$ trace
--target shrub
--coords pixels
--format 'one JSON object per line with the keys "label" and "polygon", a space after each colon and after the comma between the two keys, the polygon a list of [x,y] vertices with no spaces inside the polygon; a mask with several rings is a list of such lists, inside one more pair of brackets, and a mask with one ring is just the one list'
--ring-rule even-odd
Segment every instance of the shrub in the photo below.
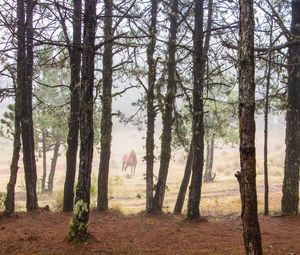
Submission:
{"label": "shrub", "polygon": [[111,209],[116,212],[122,214],[123,214],[123,208],[121,204],[119,203],[114,203],[111,205]]}
{"label": "shrub", "polygon": [[4,209],[4,205],[6,197],[6,193],[4,192],[0,192],[0,208],[1,210]]}
{"label": "shrub", "polygon": [[64,194],[63,191],[58,191],[53,193],[52,207],[54,210],[61,211],[63,207],[63,198]]}

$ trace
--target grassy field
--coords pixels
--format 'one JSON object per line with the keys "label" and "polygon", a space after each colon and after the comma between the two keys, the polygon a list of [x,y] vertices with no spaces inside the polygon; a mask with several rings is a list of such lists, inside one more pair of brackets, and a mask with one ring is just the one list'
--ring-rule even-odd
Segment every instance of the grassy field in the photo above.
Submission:
{"label": "grassy field", "polygon": [[[201,210],[203,215],[216,215],[237,213],[240,209],[240,201],[238,184],[234,176],[239,167],[239,161],[237,148],[228,146],[217,148],[215,159],[214,170],[217,174],[216,180],[212,183],[203,183],[202,190]],[[130,169],[125,173],[121,171],[121,159],[122,155],[112,155],[109,183],[109,189],[110,207],[118,211],[128,214],[137,213],[144,209],[145,205],[145,165],[140,156],[135,176],[130,176]],[[270,172],[270,209],[276,212],[280,207],[280,200],[283,166],[283,159],[284,155],[281,147],[277,147],[272,153],[269,158]],[[180,185],[183,174],[185,160],[184,156],[178,153],[171,162],[167,184],[167,188],[164,205],[165,212],[172,212]],[[62,156],[58,163],[55,177],[54,190],[53,194],[39,194],[39,206],[49,205],[52,210],[60,210],[62,202],[62,193],[64,181],[65,169],[64,159]],[[16,190],[16,208],[21,211],[25,209],[25,186],[23,169],[20,168]],[[263,201],[263,163],[262,159],[258,158],[257,163],[257,183],[259,210],[262,211]],[[4,193],[9,176],[9,160],[2,159],[0,166],[0,191]],[[92,206],[96,206],[97,182],[97,171],[99,162],[94,159],[92,178]],[[38,189],[40,186],[41,170],[41,160],[38,161]],[[2,147],[2,156],[7,153],[8,149]],[[155,174],[157,177],[158,164],[156,164]],[[97,159],[97,153],[94,158]]]}

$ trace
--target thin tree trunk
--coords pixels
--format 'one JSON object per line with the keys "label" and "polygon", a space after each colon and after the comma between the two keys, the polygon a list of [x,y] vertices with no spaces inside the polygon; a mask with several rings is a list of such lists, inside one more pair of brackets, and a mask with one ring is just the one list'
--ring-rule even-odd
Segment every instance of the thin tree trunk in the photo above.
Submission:
{"label": "thin tree trunk", "polygon": [[265,119],[264,134],[264,215],[268,215],[269,213],[269,191],[268,172],[268,125],[269,105],[269,78],[268,78],[266,91],[265,108],[264,121]]}
{"label": "thin tree trunk", "polygon": [[210,177],[212,177],[212,172],[214,164],[214,160],[215,144],[215,137],[213,134],[213,138],[212,136],[210,143],[211,141],[210,148],[210,152],[209,167]]}
{"label": "thin tree trunk", "polygon": [[94,136],[93,125],[93,101],[94,73],[95,39],[97,19],[96,14],[97,0],[85,0],[84,23],[84,34],[82,60],[82,79],[80,93],[81,100],[80,105],[80,159],[78,180],[78,184],[76,189],[75,206],[73,219],[69,227],[68,237],[70,241],[77,242],[84,242],[88,239],[87,228],[87,224],[89,219],[90,207],[90,196],[91,174],[93,151],[93,140]]}
{"label": "thin tree trunk", "polygon": [[80,48],[81,44],[81,22],[82,0],[74,0],[73,9],[74,9],[73,20],[73,48],[69,48],[70,61],[71,71],[71,80],[70,89],[71,93],[70,114],[68,126],[68,136],[67,143],[68,145],[66,155],[66,175],[64,187],[63,212],[68,212],[73,210],[74,192],[74,186],[76,170],[76,166],[78,145],[79,121],[79,109],[80,99],[79,95],[80,87],[80,78],[81,56]]}
{"label": "thin tree trunk", "polygon": [[[109,42],[104,45],[103,62],[103,87],[102,104],[101,127],[101,134],[100,145],[101,149],[100,154],[100,160],[98,182],[98,194],[97,207],[99,211],[103,211],[108,209],[108,185],[109,167],[111,152],[111,144],[112,122],[112,74],[113,56],[112,51],[113,43]],[[112,22],[113,0],[104,0],[105,9],[104,32],[105,40],[110,40],[113,35],[112,26]]]}
{"label": "thin tree trunk", "polygon": [[43,194],[46,190],[46,183],[47,167],[47,160],[46,155],[47,151],[46,144],[47,135],[47,131],[43,131],[42,134],[42,146],[43,162],[43,173],[41,183],[41,191]]}
{"label": "thin tree trunk", "polygon": [[195,21],[193,45],[194,45],[194,53],[193,58],[194,62],[193,73],[194,84],[193,93],[193,132],[192,136],[193,144],[193,153],[192,172],[192,176],[190,185],[189,190],[189,195],[187,211],[187,219],[198,219],[200,216],[200,209],[199,211],[200,204],[201,190],[203,170],[204,158],[204,139],[203,116],[203,95],[205,64],[205,57],[203,49],[203,0],[195,0]]}
{"label": "thin tree trunk", "polygon": [[[285,214],[299,214],[299,174],[300,158],[299,154],[300,148],[300,75],[300,49],[299,45],[289,47],[288,89],[288,102],[286,122],[286,150],[284,174],[283,186],[282,190],[283,194],[281,202],[282,212]],[[300,36],[300,1],[292,0],[292,14],[291,33],[295,38]]]}
{"label": "thin tree trunk", "polygon": [[17,179],[17,175],[19,167],[18,166],[20,154],[21,146],[21,142],[20,135],[21,137],[20,118],[20,90],[18,86],[18,84],[14,84],[15,86],[15,109],[14,114],[15,112],[14,132],[13,153],[12,159],[10,167],[10,178],[9,182],[7,186],[7,193],[5,201],[5,208],[4,213],[6,214],[10,214],[14,213],[15,205],[15,187]]}
{"label": "thin tree trunk", "polygon": [[[206,72],[207,78],[206,76],[207,84],[207,89],[209,89],[209,68],[208,55],[210,42],[211,34],[212,21],[213,7],[213,0],[209,0],[208,3],[208,15],[206,31],[207,31],[204,42],[203,53],[204,51],[204,56],[206,67]],[[211,173],[210,168],[212,165],[210,161],[211,159],[211,152],[213,152],[209,142],[209,137],[207,137],[207,143],[206,141],[207,148],[206,161],[205,168],[204,181],[208,181],[209,177],[209,171],[211,177]]]}
{"label": "thin tree trunk", "polygon": [[215,177],[215,174],[213,177],[212,170],[213,170],[214,156],[215,141],[215,137],[213,134],[211,141],[210,150],[210,154],[209,169],[209,173],[210,181],[213,181]]}
{"label": "thin tree trunk", "polygon": [[209,164],[210,158],[210,144],[208,136],[205,140],[206,140],[206,155],[205,166],[204,181],[207,181],[207,176],[209,171],[209,167],[210,163]]}
{"label": "thin tree trunk", "polygon": [[186,162],[184,174],[179,191],[174,209],[174,214],[181,214],[182,212],[183,205],[185,200],[185,197],[188,185],[189,185],[192,168],[193,151],[192,144],[191,142],[190,147],[188,154],[188,157]]}
{"label": "thin tree trunk", "polygon": [[47,191],[51,193],[53,192],[53,186],[54,188],[53,182],[54,184],[54,178],[57,162],[59,155],[60,141],[56,141],[53,152],[53,157],[51,161],[51,166],[48,178],[48,187]]}
{"label": "thin tree trunk", "polygon": [[[207,21],[206,32],[207,30],[205,37],[203,50],[204,54],[205,63],[207,66],[207,72],[209,72],[209,70],[208,65],[209,67],[208,60],[208,56],[209,48],[210,44],[212,23],[213,19],[212,20],[213,12],[213,0],[208,0],[208,12]],[[208,80],[208,77],[207,78]]]}
{"label": "thin tree trunk", "polygon": [[255,76],[254,51],[254,21],[253,0],[240,0],[240,32],[239,55],[239,110],[240,132],[240,155],[241,171],[236,174],[239,182],[241,195],[242,209],[243,234],[244,240],[245,251],[247,255],[258,255],[262,254],[261,236],[257,212],[256,174],[255,141],[255,121],[254,117],[255,111],[255,84],[254,80]]}
{"label": "thin tree trunk", "polygon": [[215,139],[213,134],[212,137],[210,141],[208,141],[208,153],[207,157],[208,159],[204,176],[204,181],[206,182],[210,182],[214,181],[216,174],[213,175],[212,170],[213,170],[214,154],[214,147]]}
{"label": "thin tree trunk", "polygon": [[168,61],[167,65],[168,71],[167,92],[164,104],[165,104],[165,107],[162,118],[163,125],[161,139],[160,167],[159,170],[158,181],[156,185],[155,194],[153,201],[153,210],[158,212],[162,212],[163,203],[165,194],[166,184],[171,154],[171,137],[173,121],[173,106],[175,98],[176,88],[176,61],[175,57],[176,53],[176,45],[178,22],[177,23],[178,9],[178,1],[176,0],[171,1],[170,20],[170,32],[168,50]]}
{"label": "thin tree trunk", "polygon": [[[269,53],[267,65],[267,73],[266,94],[265,101],[264,122],[265,123],[264,130],[264,190],[265,188],[264,197],[264,215],[268,215],[269,213],[269,192],[268,171],[268,126],[269,106],[269,94],[271,75],[271,69],[272,53]],[[272,47],[273,27],[273,20],[271,20],[270,35],[269,45],[270,49]]]}
{"label": "thin tree trunk", "polygon": [[156,112],[155,114],[154,101],[155,97],[154,90],[156,78],[156,64],[153,56],[155,51],[156,39],[157,13],[158,5],[157,0],[151,0],[151,24],[149,28],[150,40],[147,50],[147,60],[149,69],[148,74],[148,80],[147,103],[147,127],[146,150],[146,212],[149,213],[153,211],[153,179],[154,157],[154,148],[155,144],[154,142],[155,122]]}
{"label": "thin tree trunk", "polygon": [[18,73],[18,79],[21,91],[21,129],[23,149],[23,160],[25,176],[26,190],[27,199],[26,204],[27,211],[32,211],[38,208],[36,189],[37,176],[36,171],[36,166],[34,144],[34,136],[32,114],[32,88],[33,66],[33,29],[32,25],[33,7],[34,5],[32,0],[26,0],[26,23],[25,25],[24,6],[24,1],[19,0],[18,4],[22,5],[20,10],[22,16],[20,26],[24,26],[18,34],[18,50],[22,51],[22,60],[18,61],[18,69],[20,69]]}

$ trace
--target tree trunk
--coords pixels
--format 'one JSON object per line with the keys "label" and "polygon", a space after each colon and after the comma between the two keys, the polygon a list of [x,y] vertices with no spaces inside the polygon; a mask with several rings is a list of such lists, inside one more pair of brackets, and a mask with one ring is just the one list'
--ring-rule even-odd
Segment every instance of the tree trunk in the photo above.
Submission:
{"label": "tree trunk", "polygon": [[[207,89],[209,89],[209,84],[208,86],[209,81],[208,76],[209,78],[209,69],[208,54],[210,42],[211,34],[212,21],[213,7],[213,0],[209,0],[208,3],[208,14],[206,31],[207,31],[205,38],[203,50],[204,57],[206,66],[207,84]],[[204,180],[205,182],[210,180],[211,178],[210,179],[208,175],[210,172],[210,176],[212,177],[212,163],[214,162],[210,162],[211,158],[213,161],[213,155],[210,154],[214,152],[214,148],[211,148],[208,135],[207,136],[206,142],[207,148],[206,160],[205,169]]]}
{"label": "tree trunk", "polygon": [[24,1],[20,0],[18,2],[18,12],[19,16],[18,21],[18,52],[19,50],[17,67],[18,71],[18,81],[21,92],[21,130],[23,149],[23,160],[25,176],[26,190],[27,199],[26,204],[27,211],[32,211],[38,208],[36,189],[37,176],[36,171],[36,166],[34,146],[34,136],[32,114],[32,88],[33,66],[33,29],[32,24],[33,8],[33,0],[26,0],[26,22],[25,24]]}
{"label": "tree trunk", "polygon": [[206,181],[206,178],[209,171],[209,167],[210,163],[209,165],[210,157],[210,144],[209,137],[206,137],[206,155],[205,166],[204,181]]}
{"label": "tree trunk", "polygon": [[[109,165],[111,153],[111,144],[112,122],[112,72],[113,56],[112,51],[113,43],[109,42],[104,45],[103,62],[103,87],[102,104],[101,127],[101,134],[100,145],[101,149],[100,154],[100,160],[98,182],[98,194],[97,207],[99,211],[103,211],[108,209],[108,187]],[[104,0],[105,9],[104,32],[105,41],[111,39],[113,35],[112,26],[112,22],[113,0]]]}
{"label": "tree trunk", "polygon": [[189,185],[192,168],[193,154],[193,147],[191,142],[190,148],[188,153],[188,157],[186,162],[184,174],[181,184],[174,209],[174,214],[181,214],[182,212],[183,205],[185,200],[185,197],[188,185]]}
{"label": "tree trunk", "polygon": [[212,182],[214,180],[215,176],[212,175],[213,166],[214,160],[214,154],[215,142],[215,138],[213,134],[211,141],[210,150],[210,154],[209,169],[209,176]]}
{"label": "tree trunk", "polygon": [[[208,0],[208,9],[207,20],[206,33],[204,43],[203,51],[204,55],[205,63],[207,66],[207,72],[209,73],[208,55],[210,43],[211,35],[211,31],[213,19],[212,17],[213,15],[213,0]],[[207,78],[208,80],[208,77]]]}
{"label": "tree trunk", "polygon": [[15,109],[14,114],[15,112],[14,133],[13,152],[12,161],[10,167],[10,178],[9,182],[7,186],[7,193],[5,201],[5,208],[4,213],[6,214],[10,214],[14,213],[15,205],[15,187],[17,179],[18,167],[19,160],[21,147],[21,141],[20,137],[21,133],[20,122],[20,92],[19,85],[15,83]]}
{"label": "tree trunk", "polygon": [[158,180],[156,187],[155,195],[153,201],[153,210],[159,212],[163,211],[162,210],[165,192],[170,159],[171,155],[171,139],[173,120],[173,104],[175,99],[176,87],[176,45],[178,22],[177,24],[178,8],[178,1],[176,0],[171,1],[170,20],[170,32],[168,48],[168,61],[167,65],[168,71],[167,92],[164,103],[165,107],[162,118],[163,125],[161,139],[161,143],[160,164]]}
{"label": "tree trunk", "polygon": [[[186,192],[189,182],[192,169],[193,156],[193,152],[192,143],[190,146],[188,158],[186,164],[184,176],[182,182],[174,210],[174,213],[181,213],[185,197]],[[211,31],[212,22],[213,4],[213,0],[209,0],[208,3],[208,14],[207,27],[206,29],[207,31],[205,39],[203,52],[204,56],[204,63],[207,62],[208,57],[208,53],[210,41]]]}
{"label": "tree trunk", "polygon": [[258,255],[262,254],[261,237],[257,211],[256,175],[255,141],[255,122],[254,118],[255,110],[255,84],[254,80],[255,76],[254,53],[254,23],[253,0],[240,0],[240,32],[239,55],[239,111],[240,133],[240,155],[241,171],[236,174],[239,182],[241,195],[242,209],[241,215],[243,224],[243,232],[245,251],[247,255],[249,254]]}
{"label": "tree trunk", "polygon": [[[282,187],[283,194],[281,204],[283,214],[299,214],[299,174],[300,158],[299,154],[300,148],[300,96],[300,49],[299,45],[289,47],[289,57],[288,80],[288,102],[286,122],[286,150],[284,174],[283,189]],[[292,14],[291,33],[295,38],[300,36],[300,1],[292,0]]]}
{"label": "tree trunk", "polygon": [[[269,106],[269,94],[271,75],[271,69],[272,69],[271,65],[272,57],[272,53],[270,52],[268,57],[267,68],[267,73],[266,92],[265,101],[264,122],[264,172],[264,191],[265,189],[264,196],[264,215],[268,215],[269,213],[269,192],[268,171],[268,126]],[[273,42],[273,20],[271,19],[269,46],[271,49]]]}
{"label": "tree trunk", "polygon": [[214,147],[215,139],[213,134],[210,141],[208,137],[207,144],[207,153],[206,157],[207,159],[205,168],[204,179],[205,182],[213,182],[216,176],[216,174],[213,175],[212,170],[213,170],[214,154]]}
{"label": "tree trunk", "polygon": [[70,89],[71,93],[70,114],[68,126],[68,133],[66,159],[66,175],[64,187],[63,212],[68,212],[73,210],[74,192],[74,186],[76,170],[76,166],[78,145],[79,121],[79,109],[80,99],[79,95],[80,85],[80,78],[81,56],[80,48],[81,44],[81,22],[82,0],[74,0],[74,4],[73,7],[74,11],[73,18],[73,48],[69,48],[70,61],[71,71],[71,80]]}
{"label": "tree trunk", "polygon": [[47,160],[46,155],[47,151],[46,144],[47,135],[47,131],[43,131],[42,134],[42,146],[43,162],[43,173],[41,183],[41,191],[42,193],[46,192],[46,183],[47,167]]}
{"label": "tree trunk", "polygon": [[57,162],[59,155],[60,141],[56,141],[53,152],[53,157],[51,161],[51,165],[50,172],[48,178],[48,187],[47,191],[51,193],[53,192],[53,188],[54,178]]}
{"label": "tree trunk", "polygon": [[203,0],[195,0],[195,22],[193,43],[194,47],[194,53],[193,58],[194,62],[193,73],[194,82],[193,95],[193,131],[192,135],[193,145],[192,176],[189,190],[189,195],[187,211],[187,219],[198,219],[200,216],[200,201],[202,180],[204,159],[204,139],[203,116],[203,87],[204,83],[205,61],[205,57],[203,49]]}
{"label": "tree trunk", "polygon": [[155,97],[154,90],[156,78],[156,64],[153,56],[155,51],[157,26],[157,13],[158,5],[157,0],[151,0],[151,24],[149,28],[150,40],[147,50],[147,59],[149,71],[148,72],[148,80],[147,103],[147,127],[146,150],[146,212],[149,213],[153,211],[153,179],[154,157],[154,150],[155,144],[154,140],[155,124],[155,119],[156,115],[154,105],[154,101]]}
{"label": "tree trunk", "polygon": [[77,242],[84,242],[88,239],[87,228],[87,224],[89,219],[90,205],[90,193],[91,173],[93,153],[93,139],[94,135],[93,128],[93,107],[94,67],[94,63],[95,49],[94,49],[97,18],[96,15],[97,0],[85,0],[84,23],[84,34],[82,60],[82,80],[80,92],[81,101],[80,104],[80,159],[78,180],[78,184],[76,190],[75,206],[73,219],[69,227],[68,237],[70,241]]}

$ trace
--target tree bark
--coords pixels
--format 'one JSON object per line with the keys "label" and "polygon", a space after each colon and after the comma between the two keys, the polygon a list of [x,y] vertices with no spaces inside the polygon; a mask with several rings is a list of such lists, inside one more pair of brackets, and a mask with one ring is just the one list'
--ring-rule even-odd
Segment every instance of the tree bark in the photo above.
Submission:
{"label": "tree bark", "polygon": [[[268,127],[269,107],[269,95],[271,76],[271,69],[272,69],[271,65],[272,57],[272,53],[270,51],[268,58],[267,67],[267,71],[266,92],[265,100],[264,121],[264,171],[264,191],[265,189],[264,196],[264,215],[268,215],[269,213],[269,191],[268,170]],[[270,49],[271,48],[273,43],[272,44],[273,38],[273,20],[271,20],[269,44]]]}
{"label": "tree bark", "polygon": [[43,161],[43,173],[41,183],[41,191],[43,194],[46,190],[46,183],[47,167],[47,161],[46,154],[47,149],[46,147],[47,131],[44,130],[42,133],[42,151],[43,157],[42,155]]}
{"label": "tree bark", "polygon": [[256,175],[255,141],[255,122],[254,118],[255,110],[255,86],[254,41],[254,21],[253,0],[240,0],[240,31],[239,54],[239,111],[240,133],[240,156],[241,172],[237,174],[237,176],[240,186],[242,209],[241,215],[243,224],[243,232],[245,251],[247,255],[249,254],[258,255],[262,254],[261,237],[257,211]]}
{"label": "tree bark", "polygon": [[53,186],[54,181],[54,177],[56,169],[57,162],[59,155],[59,151],[60,145],[61,145],[59,140],[57,140],[54,146],[53,155],[53,157],[51,161],[51,166],[48,178],[48,186],[47,191],[51,193],[53,192],[53,190],[54,184]]}
{"label": "tree bark", "polygon": [[189,195],[187,211],[187,219],[198,219],[200,216],[200,201],[202,180],[204,159],[204,139],[203,116],[203,89],[204,83],[205,61],[205,57],[203,49],[203,0],[195,0],[195,22],[193,43],[194,47],[193,64],[193,77],[194,81],[193,96],[193,131],[192,135],[193,145],[192,176],[189,190]]}
{"label": "tree bark", "polygon": [[187,189],[188,185],[189,185],[192,168],[193,156],[193,148],[192,143],[191,141],[190,148],[188,153],[188,157],[186,162],[184,174],[181,184],[178,194],[176,202],[174,209],[174,214],[181,214],[184,202]]}
{"label": "tree bark", "polygon": [[[103,94],[101,99],[102,103],[101,130],[101,134],[100,145],[101,149],[100,154],[100,160],[98,182],[98,194],[97,207],[99,211],[103,211],[108,209],[108,185],[109,167],[111,152],[111,144],[112,122],[112,72],[113,56],[112,51],[113,43],[111,42],[106,43],[104,47],[103,60]],[[106,41],[110,40],[113,36],[112,26],[112,22],[113,0],[105,0],[104,3],[105,9],[104,32],[104,36]]]}
{"label": "tree bark", "polygon": [[158,181],[156,185],[155,194],[153,201],[153,210],[157,212],[161,212],[162,210],[165,193],[167,177],[168,173],[169,165],[171,154],[171,139],[173,120],[173,104],[175,99],[176,89],[176,48],[177,31],[178,25],[177,19],[178,13],[178,1],[176,0],[171,1],[170,20],[170,33],[168,47],[168,61],[167,65],[168,71],[167,92],[164,103],[165,105],[164,111],[162,114],[162,119],[163,125],[161,139],[160,167],[159,170]]}
{"label": "tree bark", "polygon": [[13,153],[10,168],[10,179],[8,184],[7,185],[7,193],[5,201],[5,208],[4,213],[7,214],[13,214],[15,209],[15,187],[17,179],[17,175],[19,167],[18,166],[20,154],[21,146],[21,141],[20,112],[20,92],[19,85],[15,83],[15,109],[14,114],[15,112],[14,132]]}
{"label": "tree bark", "polygon": [[94,49],[96,29],[97,19],[96,14],[97,0],[85,0],[84,23],[84,34],[82,60],[82,79],[80,93],[81,100],[80,105],[80,138],[81,142],[80,147],[80,159],[78,180],[78,184],[76,190],[75,205],[73,219],[69,227],[68,237],[70,241],[77,242],[84,242],[88,239],[87,228],[87,224],[89,219],[90,205],[90,196],[91,174],[93,151],[93,139],[94,135],[93,126],[93,107],[94,67],[94,63],[95,49]]}
{"label": "tree bark", "polygon": [[23,160],[25,176],[26,190],[26,198],[27,196],[26,205],[27,211],[32,211],[38,208],[36,189],[37,176],[36,171],[36,166],[34,146],[34,136],[32,114],[32,88],[33,66],[33,26],[32,28],[33,11],[34,5],[32,0],[26,0],[26,24],[25,21],[24,0],[18,0],[18,11],[19,15],[18,22],[18,52],[18,61],[17,65],[18,81],[21,92],[21,130],[23,149]]}
{"label": "tree bark", "polygon": [[82,0],[74,0],[73,8],[74,12],[73,17],[73,48],[69,47],[70,62],[71,70],[71,80],[70,89],[71,95],[70,110],[70,114],[68,126],[68,133],[66,159],[66,175],[64,187],[63,212],[69,212],[73,210],[74,192],[74,186],[76,170],[76,166],[78,145],[79,123],[79,109],[80,99],[79,95],[80,87],[80,78],[81,56],[80,48],[81,44],[81,24]]}
{"label": "tree bark", "polygon": [[[300,158],[299,154],[300,148],[300,75],[300,46],[291,46],[289,50],[288,86],[288,104],[286,122],[286,150],[284,174],[283,186],[282,190],[283,194],[281,202],[282,212],[285,214],[299,214],[299,174]],[[300,1],[292,0],[292,14],[291,33],[294,38],[300,36]]]}
{"label": "tree bark", "polygon": [[147,50],[148,74],[148,80],[147,103],[147,126],[146,149],[146,212],[149,213],[153,211],[153,179],[154,157],[154,149],[155,145],[154,141],[155,125],[155,119],[156,115],[155,111],[154,104],[155,95],[154,90],[156,78],[156,64],[153,56],[155,51],[157,26],[157,13],[158,5],[157,0],[151,0],[151,24],[149,28],[150,40]]}

